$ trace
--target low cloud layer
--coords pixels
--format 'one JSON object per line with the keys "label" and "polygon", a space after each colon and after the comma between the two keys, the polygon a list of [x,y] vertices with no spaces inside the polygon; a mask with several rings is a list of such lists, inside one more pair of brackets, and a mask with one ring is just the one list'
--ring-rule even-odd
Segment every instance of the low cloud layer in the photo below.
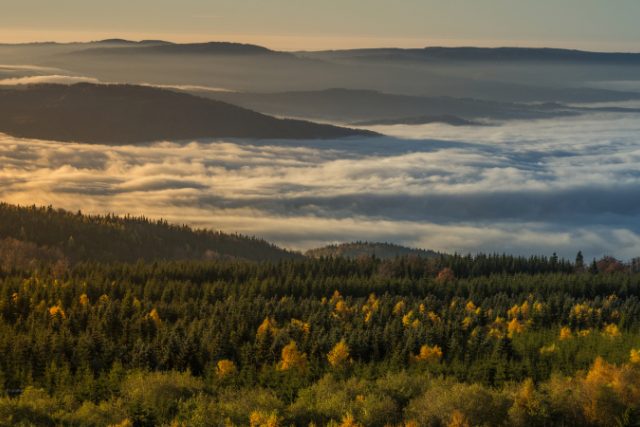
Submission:
{"label": "low cloud layer", "polygon": [[30,76],[0,79],[0,86],[16,86],[21,85],[44,84],[46,83],[51,84],[62,84],[69,85],[79,83],[100,83],[97,79],[89,77],[81,76],[57,75],[39,75],[37,76]]}
{"label": "low cloud layer", "polygon": [[626,259],[640,255],[640,116],[599,114],[590,116],[531,122],[512,122],[502,126],[461,128],[439,125],[378,127],[390,137],[328,141],[201,141],[113,147],[28,140],[0,136],[0,200],[23,204],[46,204],[94,213],[115,212],[166,218],[176,222],[261,236],[290,248],[304,249],[329,243],[352,240],[386,241],[450,252],[503,251],[522,254],[557,252],[568,257],[582,249],[589,257],[610,254]]}

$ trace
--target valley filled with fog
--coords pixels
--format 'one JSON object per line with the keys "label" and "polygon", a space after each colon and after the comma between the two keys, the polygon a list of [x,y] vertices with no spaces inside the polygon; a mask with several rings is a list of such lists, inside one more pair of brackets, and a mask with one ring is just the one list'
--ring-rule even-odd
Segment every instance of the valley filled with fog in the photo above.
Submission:
{"label": "valley filled with fog", "polygon": [[[525,255],[554,252],[572,258],[579,249],[588,257],[610,255],[629,260],[640,253],[640,55],[549,49],[488,49],[466,48],[370,49],[317,52],[278,52],[259,46],[220,42],[180,44],[154,40],[137,42],[116,39],[88,43],[0,45],[0,105],[6,114],[0,124],[0,199],[9,203],[46,205],[85,212],[142,215],[191,225],[258,236],[290,249],[304,250],[332,243],[362,240],[388,242],[452,253],[502,252]],[[305,121],[281,121],[277,118],[297,118]],[[318,126],[310,121],[343,127]]]}
{"label": "valley filled with fog", "polygon": [[501,252],[531,254],[554,250],[567,257],[581,250],[590,257],[605,253],[629,259],[640,251],[640,116],[632,114],[598,113],[580,116],[528,121],[510,121],[497,126],[456,127],[443,124],[379,126],[369,128],[386,136],[329,140],[242,140],[234,139],[167,142],[139,145],[106,146],[21,139],[3,135],[0,140],[0,198],[8,203],[49,205],[86,212],[142,215],[203,227],[260,236],[286,247],[301,250],[336,242],[356,240],[385,241],[449,252]]}

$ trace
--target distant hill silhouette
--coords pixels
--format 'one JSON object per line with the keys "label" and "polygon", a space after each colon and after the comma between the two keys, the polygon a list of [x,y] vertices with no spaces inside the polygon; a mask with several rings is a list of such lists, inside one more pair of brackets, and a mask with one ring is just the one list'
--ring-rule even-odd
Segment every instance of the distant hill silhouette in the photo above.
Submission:
{"label": "distant hill silhouette", "polygon": [[335,257],[350,258],[369,257],[374,256],[381,259],[391,259],[400,256],[404,256],[411,255],[425,258],[439,256],[437,252],[429,250],[410,248],[394,244],[388,243],[360,242],[353,242],[327,246],[309,250],[304,255],[314,258],[327,257]]}
{"label": "distant hill silhouette", "polygon": [[126,40],[114,39],[109,40],[103,40],[98,44],[122,45],[121,46],[99,47],[92,47],[72,52],[73,55],[101,55],[108,54],[117,55],[140,54],[159,54],[182,55],[186,54],[197,55],[290,55],[286,53],[274,51],[258,45],[227,42],[213,42],[180,44],[161,41],[151,41],[131,42]]}
{"label": "distant hill silhouette", "polygon": [[412,125],[439,123],[447,124],[453,126],[482,126],[482,123],[468,120],[452,115],[440,115],[438,116],[428,115],[426,116],[417,116],[389,119],[382,119],[356,122],[352,123],[355,126],[393,125],[399,124]]}
{"label": "distant hill silhouette", "polygon": [[594,52],[568,49],[546,48],[527,48],[509,47],[491,48],[469,47],[427,47],[418,49],[384,48],[358,49],[317,52],[310,52],[304,54],[319,55],[327,57],[342,58],[392,60],[436,60],[459,61],[489,61],[493,62],[506,61],[564,62],[590,62],[620,64],[635,64],[640,65],[640,53],[606,52]]}
{"label": "distant hill silhouette", "polygon": [[50,207],[23,207],[0,203],[0,258],[14,257],[21,266],[30,259],[16,259],[41,254],[50,254],[49,258],[64,258],[72,262],[87,261],[107,261],[134,262],[140,259],[148,261],[169,260],[242,259],[256,261],[273,261],[292,258],[301,258],[302,255],[284,250],[263,240],[245,236],[205,230],[196,230],[186,226],[171,225],[162,220],[154,221],[139,217],[99,216],[74,213]]}
{"label": "distant hill silhouette", "polygon": [[134,143],[163,140],[177,140],[216,137],[306,139],[343,137],[359,135],[375,135],[369,132],[296,120],[278,119],[222,102],[167,90],[149,87],[129,85],[102,85],[79,83],[71,86],[53,84],[5,88],[0,89],[0,131],[18,137],[106,144]]}
{"label": "distant hill silhouette", "polygon": [[414,118],[439,117],[442,121],[463,124],[460,120],[471,121],[484,118],[499,120],[522,119],[538,119],[579,114],[567,107],[557,104],[556,108],[551,108],[547,105],[542,108],[537,105],[529,104],[491,101],[463,98],[413,96],[392,94],[369,90],[361,90],[338,88],[316,91],[297,91],[274,93],[256,93],[222,92],[205,95],[227,102],[264,113],[273,115],[335,121],[342,123],[373,122],[395,122]]}

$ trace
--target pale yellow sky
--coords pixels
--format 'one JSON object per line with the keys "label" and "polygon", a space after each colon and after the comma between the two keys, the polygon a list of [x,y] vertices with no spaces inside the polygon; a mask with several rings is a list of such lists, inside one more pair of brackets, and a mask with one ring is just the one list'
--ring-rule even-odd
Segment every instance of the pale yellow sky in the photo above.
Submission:
{"label": "pale yellow sky", "polygon": [[388,37],[341,35],[268,35],[233,33],[183,33],[125,32],[48,30],[36,29],[6,29],[0,29],[0,43],[24,43],[48,41],[65,42],[85,42],[113,38],[123,38],[131,40],[159,39],[181,43],[212,41],[227,41],[256,44],[277,50],[291,51],[304,50],[318,50],[385,47],[418,48],[429,46],[468,46],[491,47],[505,46],[570,48],[603,51],[619,50],[626,51],[640,51],[640,46],[636,42],[622,43],[600,42],[576,40],[565,40],[551,41],[518,39],[450,38],[428,37]]}
{"label": "pale yellow sky", "polygon": [[329,49],[390,46],[405,47],[421,47],[429,45],[524,46],[541,46],[575,48],[593,50],[640,51],[640,0],[378,0],[180,0],[39,0],[2,0],[0,19],[0,42],[63,41],[86,41],[106,38],[161,39],[183,42],[225,40],[253,43],[280,50]]}

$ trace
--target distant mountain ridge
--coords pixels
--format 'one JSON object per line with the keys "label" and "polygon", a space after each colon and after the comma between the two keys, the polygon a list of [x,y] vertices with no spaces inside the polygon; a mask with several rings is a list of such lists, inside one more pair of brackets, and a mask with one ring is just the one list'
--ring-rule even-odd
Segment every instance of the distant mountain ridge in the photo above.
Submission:
{"label": "distant mountain ridge", "polygon": [[59,85],[49,84],[0,88],[0,131],[18,137],[77,142],[112,144],[224,137],[302,139],[335,138],[351,136],[371,136],[375,133],[297,120],[278,119],[223,102],[168,90],[144,86],[126,85],[104,85],[85,83],[72,85]]}
{"label": "distant mountain ridge", "polygon": [[152,41],[130,42],[126,40],[119,40],[108,40],[97,42],[100,44],[108,44],[108,47],[95,47],[71,52],[72,55],[98,55],[107,54],[118,55],[141,54],[162,54],[183,55],[187,54],[198,55],[290,55],[287,53],[274,51],[265,47],[251,44],[247,44],[228,42],[212,42],[179,44],[175,43],[160,41]]}
{"label": "distant mountain ridge", "polygon": [[267,114],[290,117],[302,117],[312,120],[325,120],[341,123],[387,124],[401,122],[429,122],[428,117],[433,122],[439,121],[460,125],[468,125],[478,119],[508,120],[513,119],[539,119],[580,114],[560,104],[554,104],[555,108],[550,108],[548,104],[542,105],[491,101],[466,98],[415,96],[392,94],[371,90],[332,88],[318,91],[295,91],[275,93],[259,93],[223,92],[205,95],[212,98],[238,105]]}
{"label": "distant mountain ridge", "polygon": [[305,255],[312,258],[328,257],[347,258],[354,259],[352,258],[369,257],[374,256],[380,259],[392,259],[401,256],[415,256],[423,258],[429,258],[439,256],[437,252],[430,250],[411,248],[390,243],[366,242],[353,242],[334,245],[329,245],[324,247],[308,250]]}
{"label": "distant mountain ridge", "polygon": [[547,48],[507,47],[488,48],[476,47],[427,47],[415,49],[389,48],[380,48],[307,52],[301,52],[302,55],[314,55],[338,58],[374,59],[435,60],[468,61],[539,61],[582,62],[595,62],[636,64],[640,65],[640,53],[630,52],[598,52],[569,49]]}

